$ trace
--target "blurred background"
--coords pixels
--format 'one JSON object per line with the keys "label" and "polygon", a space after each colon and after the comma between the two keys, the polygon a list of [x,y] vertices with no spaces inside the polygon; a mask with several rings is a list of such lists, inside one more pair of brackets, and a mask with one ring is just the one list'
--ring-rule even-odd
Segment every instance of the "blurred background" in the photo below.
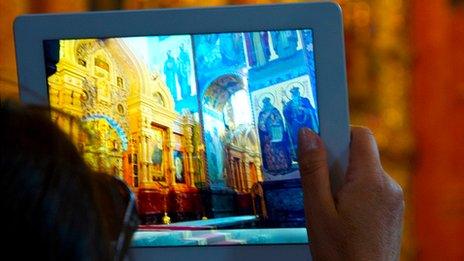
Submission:
{"label": "blurred background", "polygon": [[[384,167],[403,187],[406,197],[406,214],[401,260],[464,260],[464,76],[464,0],[343,0],[338,2],[342,7],[344,15],[346,55],[350,104],[351,124],[368,126],[375,134],[381,151]],[[245,4],[265,4],[297,1],[247,0],[79,0],[70,1],[49,0],[1,0],[0,5],[0,97],[18,100],[18,94],[12,25],[14,18],[19,15],[29,13],[72,12],[103,10],[192,7]]]}

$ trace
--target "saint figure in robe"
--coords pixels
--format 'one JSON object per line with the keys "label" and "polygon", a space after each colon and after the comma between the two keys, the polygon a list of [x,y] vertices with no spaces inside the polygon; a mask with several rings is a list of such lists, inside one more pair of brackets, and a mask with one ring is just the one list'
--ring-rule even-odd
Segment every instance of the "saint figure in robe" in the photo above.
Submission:
{"label": "saint figure in robe", "polygon": [[284,108],[284,116],[287,124],[291,140],[292,156],[296,161],[298,138],[298,133],[300,128],[305,127],[309,128],[314,131],[318,133],[318,128],[317,113],[315,109],[311,104],[308,98],[304,97],[301,97],[299,87],[293,87],[290,91],[292,96],[291,100],[285,103]]}
{"label": "saint figure in robe", "polygon": [[177,95],[176,78],[177,70],[178,70],[176,61],[172,54],[171,50],[170,49],[167,53],[167,58],[164,64],[164,72],[166,84],[167,85],[172,96],[176,101],[177,99]]}
{"label": "saint figure in robe", "polygon": [[191,96],[190,78],[190,74],[191,64],[189,53],[185,50],[184,44],[181,44],[179,48],[180,48],[179,57],[178,55],[177,62],[178,67],[177,74],[177,78],[179,85],[181,89],[181,92],[182,100]]}
{"label": "saint figure in robe", "polygon": [[286,174],[287,170],[291,169],[292,160],[291,159],[289,148],[288,134],[285,128],[283,118],[280,112],[271,102],[270,97],[265,97],[263,100],[263,106],[258,117],[258,126],[263,162],[263,166],[266,172],[273,175]]}

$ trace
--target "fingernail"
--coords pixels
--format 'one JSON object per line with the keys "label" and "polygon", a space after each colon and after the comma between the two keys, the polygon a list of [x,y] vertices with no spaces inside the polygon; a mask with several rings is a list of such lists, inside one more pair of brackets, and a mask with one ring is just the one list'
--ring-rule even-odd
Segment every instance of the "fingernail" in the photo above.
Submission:
{"label": "fingernail", "polygon": [[319,136],[308,128],[301,128],[299,131],[299,142],[303,151],[306,150],[310,150],[319,149],[321,146],[321,144]]}

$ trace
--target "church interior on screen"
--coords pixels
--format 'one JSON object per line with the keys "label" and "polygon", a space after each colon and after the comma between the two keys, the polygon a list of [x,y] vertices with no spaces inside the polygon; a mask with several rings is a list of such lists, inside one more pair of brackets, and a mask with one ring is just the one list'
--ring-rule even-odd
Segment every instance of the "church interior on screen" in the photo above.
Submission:
{"label": "church interior on screen", "polygon": [[[52,118],[70,135],[90,166],[123,179],[135,193],[139,212],[142,219],[141,230],[159,229],[178,230],[298,228],[305,226],[301,187],[296,156],[298,129],[305,126],[319,132],[312,30],[287,30],[238,33],[132,37],[99,39],[51,40],[44,42],[50,107],[58,108],[80,120],[79,124],[59,114],[52,114]],[[247,239],[230,237],[215,242],[242,244]]]}

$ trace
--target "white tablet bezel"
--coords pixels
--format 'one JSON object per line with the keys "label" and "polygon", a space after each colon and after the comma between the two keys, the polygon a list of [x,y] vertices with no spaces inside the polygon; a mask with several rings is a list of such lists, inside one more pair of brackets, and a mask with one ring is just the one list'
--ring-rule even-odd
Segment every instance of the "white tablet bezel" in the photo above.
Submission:
{"label": "white tablet bezel", "polygon": [[[313,33],[313,40],[316,74],[316,84],[320,123],[320,134],[328,150],[332,186],[334,190],[339,187],[343,179],[348,160],[349,138],[349,124],[342,15],[339,5],[332,2],[251,6],[236,6],[194,9],[176,9],[77,13],[63,14],[45,14],[20,16],[15,20],[14,27],[20,98],[23,103],[30,104],[48,105],[48,91],[46,80],[43,40],[59,39],[100,38],[135,36],[257,31],[295,29],[311,29]],[[291,251],[292,260],[308,260],[309,252],[307,245],[293,245],[263,245],[196,247],[170,247],[132,248],[131,253],[136,259],[153,257],[170,260],[195,256],[199,258],[219,258],[223,260],[250,260],[266,258],[266,260],[281,260],[288,257]],[[176,251],[165,251],[171,249]]]}

